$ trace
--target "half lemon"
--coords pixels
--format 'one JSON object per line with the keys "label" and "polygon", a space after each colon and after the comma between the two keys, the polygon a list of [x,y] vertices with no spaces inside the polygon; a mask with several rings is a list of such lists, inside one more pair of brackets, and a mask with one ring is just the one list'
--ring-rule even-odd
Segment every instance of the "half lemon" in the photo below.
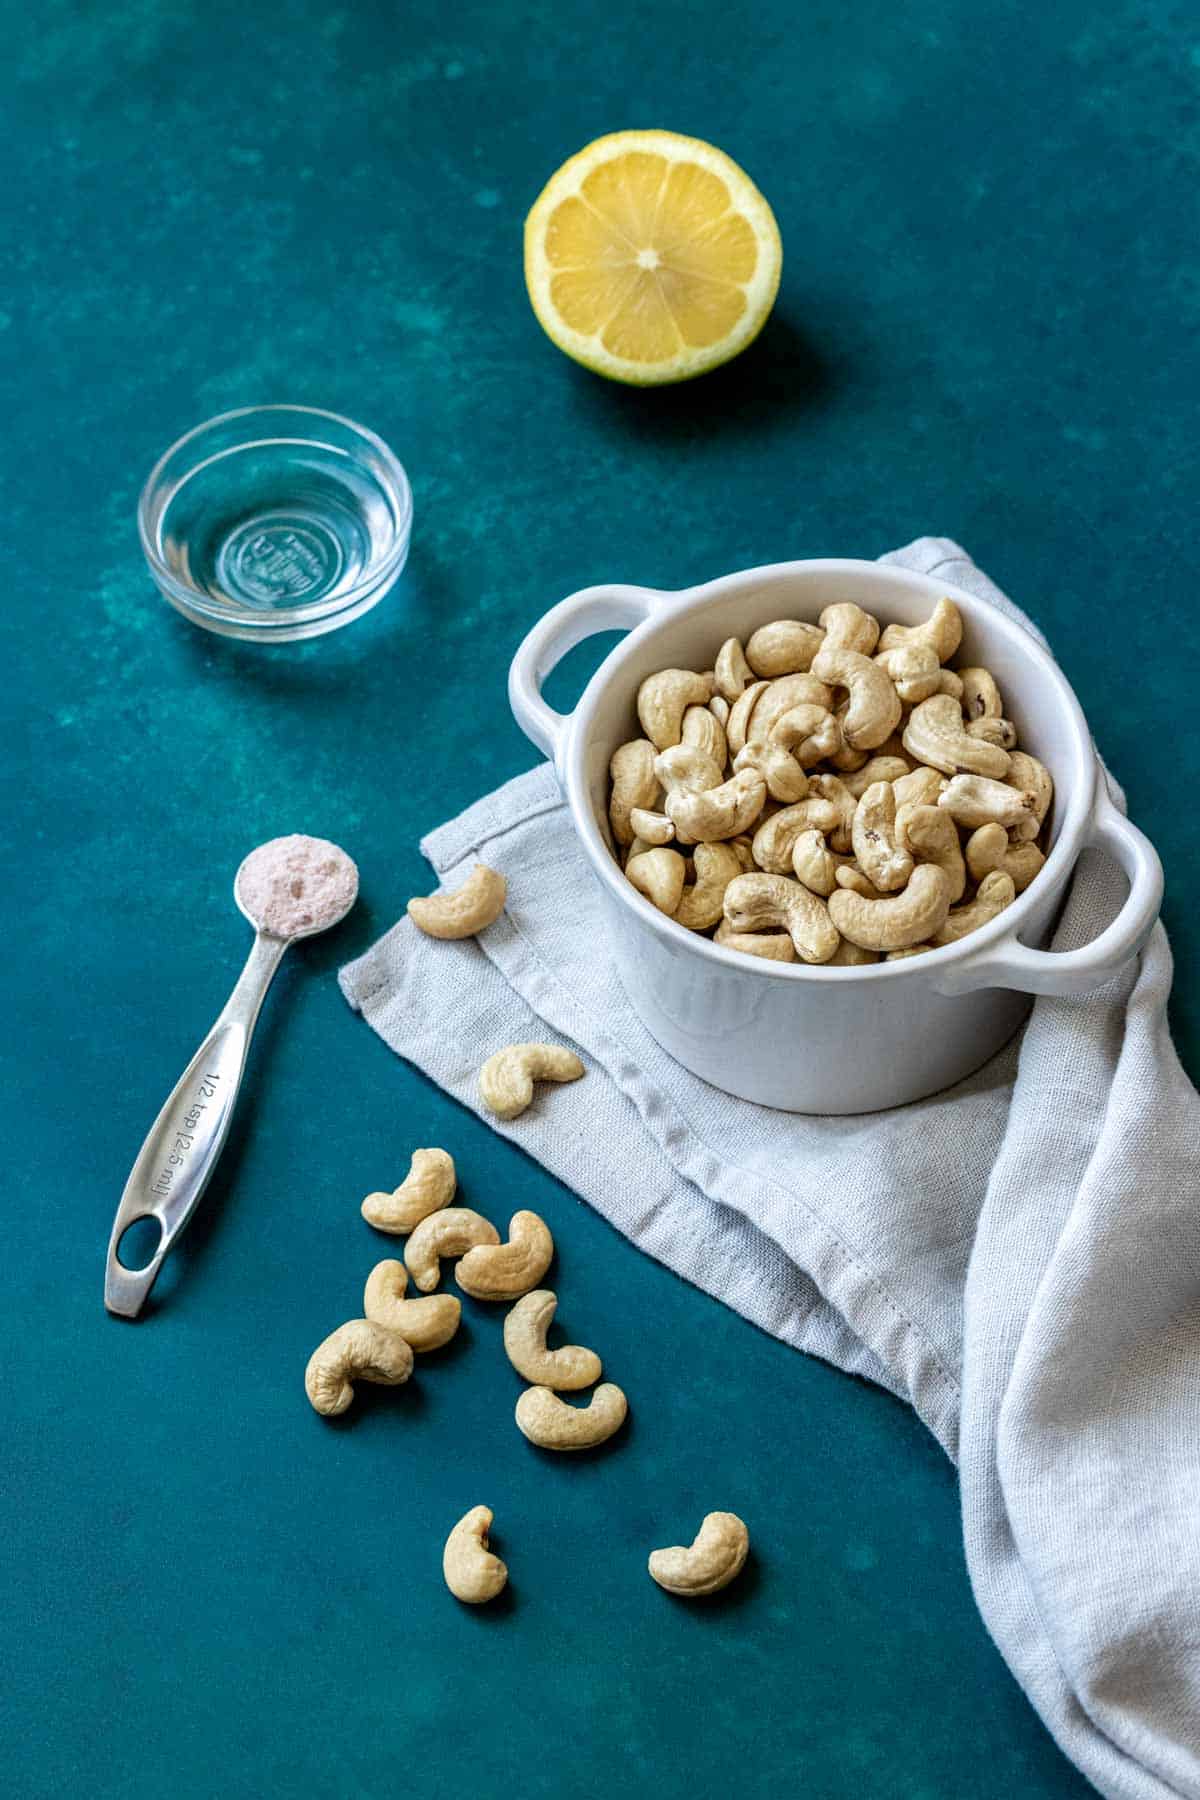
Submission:
{"label": "half lemon", "polygon": [[624,131],[598,138],[559,168],[538,197],[525,224],[525,279],[534,312],[550,339],[569,356],[601,375],[638,386],[687,380],[727,362],[754,340],[771,311],[780,280],[783,248],[770,205],[744,171],[716,146],[668,131]]}

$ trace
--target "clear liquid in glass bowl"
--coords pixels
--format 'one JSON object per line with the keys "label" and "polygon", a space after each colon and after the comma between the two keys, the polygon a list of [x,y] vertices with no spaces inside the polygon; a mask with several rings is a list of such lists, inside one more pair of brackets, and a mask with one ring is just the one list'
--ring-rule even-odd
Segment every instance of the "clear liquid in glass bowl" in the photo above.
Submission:
{"label": "clear liquid in glass bowl", "polygon": [[411,491],[403,468],[381,440],[348,420],[311,408],[261,407],[223,415],[187,434],[166,453],[148,479],[139,508],[139,529],[148,564],[163,596],[193,621],[219,633],[245,638],[296,639],[335,629],[374,606],[395,581],[407,558],[412,516]]}

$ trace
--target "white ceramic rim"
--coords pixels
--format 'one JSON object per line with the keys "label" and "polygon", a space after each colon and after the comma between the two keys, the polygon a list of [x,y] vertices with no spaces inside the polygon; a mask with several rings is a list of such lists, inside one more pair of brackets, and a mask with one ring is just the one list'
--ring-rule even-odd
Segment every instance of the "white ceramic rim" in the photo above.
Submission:
{"label": "white ceramic rim", "polygon": [[[265,640],[277,636],[281,642],[292,628],[330,618],[335,624],[348,623],[361,614],[380,588],[396,578],[407,560],[413,517],[413,496],[406,470],[388,444],[369,428],[331,410],[287,402],[270,402],[232,409],[203,421],[183,433],[159,456],[145,480],[137,504],[138,536],[153,579],[167,600],[193,622],[246,639]],[[396,540],[386,559],[365,580],[335,596],[301,606],[277,609],[260,620],[250,609],[223,601],[179,579],[162,557],[149,527],[150,497],[165,467],[189,442],[214,429],[251,416],[284,412],[336,424],[375,449],[393,485],[397,511]],[[176,481],[154,511],[157,524],[183,481]],[[203,457],[187,470],[187,480],[213,459]],[[270,442],[317,443],[316,438],[274,438]],[[249,439],[239,449],[257,441]]]}
{"label": "white ceramic rim", "polygon": [[[1019,937],[1021,926],[1045,889],[1067,873],[1081,851],[1096,800],[1097,760],[1082,708],[1058,665],[1027,629],[950,582],[894,566],[856,559],[823,559],[763,566],[716,579],[691,589],[656,595],[643,623],[635,626],[599,667],[565,723],[556,758],[576,828],[592,865],[609,890],[661,938],[704,959],[765,981],[801,983],[887,982],[926,977],[958,961],[973,957],[1008,938]],[[865,965],[835,966],[779,963],[730,950],[666,917],[626,879],[601,833],[592,810],[583,767],[583,755],[598,704],[635,648],[660,625],[711,600],[729,600],[740,590],[778,579],[800,567],[814,575],[871,571],[874,577],[893,572],[905,586],[923,588],[932,603],[944,595],[954,599],[969,620],[986,610],[987,623],[1011,639],[1020,654],[1039,664],[1059,694],[1064,717],[1068,720],[1075,778],[1066,797],[1055,794],[1062,815],[1057,838],[1034,882],[1001,914],[964,938],[916,957]],[[616,585],[603,591],[614,597],[647,598],[649,590]]]}

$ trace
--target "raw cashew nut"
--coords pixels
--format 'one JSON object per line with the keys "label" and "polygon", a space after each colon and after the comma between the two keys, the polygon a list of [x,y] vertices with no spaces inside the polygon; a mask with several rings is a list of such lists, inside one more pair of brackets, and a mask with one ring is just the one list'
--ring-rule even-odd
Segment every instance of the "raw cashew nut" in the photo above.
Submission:
{"label": "raw cashew nut", "polygon": [[971,830],[994,821],[1006,827],[1024,829],[1035,817],[1028,796],[1004,782],[979,775],[955,775],[949,782],[937,802],[959,825]]}
{"label": "raw cashew nut", "polygon": [[997,871],[987,875],[979,885],[973,900],[964,905],[951,909],[944,923],[933,935],[933,944],[940,945],[954,942],[985,924],[1010,905],[1015,897],[1015,885],[1010,875]]}
{"label": "raw cashew nut", "polygon": [[828,961],[838,949],[838,937],[825,902],[797,881],[783,875],[762,873],[741,875],[728,885],[724,898],[725,917],[736,932],[752,932],[773,927],[786,929],[801,960],[814,965]]}
{"label": "raw cashew nut", "polygon": [[836,869],[835,881],[837,886],[871,900],[882,898],[881,892],[866,876],[856,863],[848,860]]}
{"label": "raw cashew nut", "polygon": [[1003,717],[1004,710],[1002,698],[998,685],[990,672],[984,667],[972,667],[958,671],[963,685],[962,710],[967,721],[976,721],[987,717],[999,719]]}
{"label": "raw cashew nut", "polygon": [[727,723],[731,709],[728,701],[719,694],[715,694],[708,704],[710,710],[723,728]]}
{"label": "raw cashew nut", "polygon": [[636,834],[635,842],[640,842],[653,847],[660,847],[669,843],[674,837],[674,824],[665,814],[635,806],[629,814],[630,822]]}
{"label": "raw cashew nut", "polygon": [[833,852],[829,848],[821,831],[811,828],[801,832],[795,839],[792,854],[792,868],[797,879],[814,894],[827,899],[836,885],[838,862]]}
{"label": "raw cashew nut", "polygon": [[678,790],[667,796],[666,811],[675,824],[678,837],[698,843],[724,840],[745,832],[758,818],[766,798],[766,783],[759,770],[743,769],[718,786],[702,792],[690,793]]}
{"label": "raw cashew nut", "polygon": [[917,864],[906,888],[898,894],[874,901],[840,887],[827,902],[830,919],[843,936],[863,948],[885,952],[910,947],[927,941],[944,924],[950,910],[950,882],[942,869],[931,863]]}
{"label": "raw cashew nut", "polygon": [[935,804],[900,808],[897,814],[897,835],[900,842],[917,860],[939,866],[949,879],[951,903],[961,899],[966,883],[966,869],[957,829],[952,818]]}
{"label": "raw cashew nut", "polygon": [[754,675],[770,678],[807,671],[824,643],[826,633],[817,626],[796,620],[778,620],[763,626],[753,633],[746,646],[746,659]]}
{"label": "raw cashew nut", "polygon": [[493,1519],[493,1512],[489,1507],[480,1505],[471,1509],[453,1528],[446,1541],[443,1556],[443,1571],[446,1585],[455,1597],[467,1604],[483,1604],[495,1598],[506,1586],[508,1575],[506,1564],[488,1548],[488,1535]]}
{"label": "raw cashew nut", "polygon": [[1030,816],[1021,822],[1014,834],[1017,840],[1034,840],[1040,833],[1053,798],[1053,782],[1048,770],[1038,759],[1024,752],[1014,751],[1011,755],[1007,781],[1021,793]]}
{"label": "raw cashew nut", "polygon": [[941,670],[936,651],[930,643],[913,642],[877,654],[873,660],[885,669],[894,683],[904,705],[915,705],[939,691]]}
{"label": "raw cashew nut", "polygon": [[729,754],[734,757],[746,744],[753,712],[761,696],[771,684],[765,679],[755,682],[744,691],[732,707],[725,727]]}
{"label": "raw cashew nut", "polygon": [[510,1220],[508,1241],[496,1245],[482,1244],[470,1249],[460,1262],[456,1274],[457,1283],[476,1300],[511,1301],[534,1289],[548,1268],[554,1253],[553,1237],[543,1220],[532,1211],[520,1210]]}
{"label": "raw cashew nut", "polygon": [[364,1293],[364,1314],[368,1320],[399,1334],[415,1352],[428,1352],[443,1346],[456,1334],[461,1318],[461,1304],[456,1296],[436,1293],[421,1299],[405,1299],[409,1274],[401,1261],[385,1260],[377,1264],[368,1277]]}
{"label": "raw cashew nut", "polygon": [[560,1400],[550,1388],[540,1385],[527,1388],[517,1401],[515,1415],[518,1427],[527,1439],[541,1448],[562,1451],[582,1450],[603,1443],[618,1430],[627,1416],[628,1406],[624,1392],[613,1383],[603,1383],[595,1390],[587,1407],[574,1407]]}
{"label": "raw cashew nut", "polygon": [[655,775],[669,798],[673,793],[699,793],[719,786],[723,779],[723,766],[700,747],[685,745],[681,743],[658,755],[654,764]]}
{"label": "raw cashew nut", "polygon": [[[532,1102],[535,1081],[571,1082],[584,1076],[584,1065],[577,1054],[564,1046],[538,1043],[522,1043],[508,1046],[492,1055],[480,1071],[479,1090],[484,1104],[494,1115],[503,1119],[512,1119],[524,1112]],[[475,1241],[493,1243],[499,1240],[494,1236]]]}
{"label": "raw cashew nut", "polygon": [[853,826],[858,802],[839,776],[830,774],[815,774],[810,779],[810,796],[815,799],[823,800],[834,807],[838,821],[829,834],[831,848],[843,854],[851,851]]}
{"label": "raw cashew nut", "polygon": [[786,932],[738,932],[724,919],[714,935],[714,942],[727,948],[768,960],[791,963],[796,960],[795,948],[791,938]]}
{"label": "raw cashew nut", "polygon": [[654,770],[656,748],[647,738],[641,738],[621,745],[613,754],[609,768],[611,783],[609,814],[613,835],[618,844],[627,845],[633,840],[636,832],[630,821],[633,808],[653,809],[658,798],[659,786]]}
{"label": "raw cashew nut", "polygon": [[792,804],[806,796],[808,788],[808,779],[801,764],[790,752],[778,745],[772,739],[764,743],[756,741],[749,742],[734,760],[735,773],[748,768],[758,770],[764,777],[770,797],[783,804]]}
{"label": "raw cashew nut", "polygon": [[493,923],[503,910],[506,897],[506,881],[503,875],[481,863],[477,863],[465,882],[457,890],[409,900],[407,914],[424,934],[443,940],[456,940],[475,935]]}
{"label": "raw cashew nut", "polygon": [[913,856],[896,840],[896,805],[894,791],[890,783],[881,781],[871,785],[859,800],[852,827],[852,846],[859,865],[873,885],[883,893],[903,888],[913,873]]}
{"label": "raw cashew nut", "polygon": [[363,1218],[376,1229],[393,1235],[406,1235],[426,1216],[448,1205],[456,1190],[455,1166],[451,1155],[439,1148],[419,1148],[412,1153],[409,1172],[404,1181],[391,1193],[375,1192],[367,1195],[360,1206]]}
{"label": "raw cashew nut", "polygon": [[937,603],[931,616],[920,625],[909,627],[890,623],[882,633],[877,647],[881,651],[886,652],[912,642],[927,642],[934,648],[941,663],[947,662],[960,647],[963,627],[961,615],[955,603],[948,598],[941,598]]}
{"label": "raw cashew nut", "polygon": [[1019,894],[1025,890],[1043,867],[1046,859],[1040,848],[1033,842],[1012,843],[1005,828],[996,822],[980,826],[969,838],[965,848],[966,864],[974,880],[981,883],[985,876],[995,871],[1003,872],[1013,880],[1015,892]]}
{"label": "raw cashew nut", "polygon": [[837,951],[825,966],[859,966],[876,963],[881,960],[879,953],[854,944],[850,940],[843,938]]}
{"label": "raw cashew nut", "polygon": [[786,805],[804,798],[809,786],[805,770],[838,751],[842,745],[839,723],[828,709],[808,701],[793,705],[771,722],[765,739],[759,735],[760,723],[767,724],[770,716],[765,699],[752,719],[752,737],[734,759],[734,771],[747,767],[758,768],[765,777],[771,797]]}
{"label": "raw cashew nut", "polygon": [[648,676],[640,685],[637,697],[637,713],[644,733],[660,751],[680,743],[683,712],[690,704],[706,705],[713,693],[712,677],[682,669],[667,669]]}
{"label": "raw cashew nut", "polygon": [[478,1213],[468,1208],[450,1208],[432,1215],[417,1226],[409,1238],[405,1248],[405,1262],[415,1284],[423,1293],[429,1293],[436,1288],[440,1275],[440,1261],[461,1256],[478,1244],[498,1244],[499,1235],[495,1227]]}
{"label": "raw cashew nut", "polygon": [[629,858],[624,870],[630,882],[661,911],[670,916],[674,916],[682,896],[686,873],[686,865],[683,857],[678,851],[665,847],[647,849]]}
{"label": "raw cashew nut", "polygon": [[747,661],[740,638],[732,637],[725,641],[717,655],[714,670],[714,682],[717,695],[731,704],[737,700],[753,679],[753,673]]}
{"label": "raw cashew nut", "polygon": [[503,1330],[505,1351],[512,1365],[523,1378],[532,1384],[556,1391],[575,1391],[594,1385],[602,1373],[601,1359],[590,1349],[575,1345],[566,1345],[552,1350],[547,1347],[546,1337],[556,1311],[557,1297],[551,1290],[538,1290],[525,1295],[506,1316]]}
{"label": "raw cashew nut", "polygon": [[894,784],[897,807],[935,804],[947,785],[946,778],[937,770],[923,766],[918,766],[907,774],[896,778]]}
{"label": "raw cashew nut", "polygon": [[843,786],[858,800],[870,785],[879,781],[896,782],[910,772],[911,764],[907,758],[889,754],[874,754],[856,771],[842,775]]}
{"label": "raw cashew nut", "polygon": [[1012,722],[1002,718],[987,716],[969,721],[966,726],[968,736],[1010,751],[1015,747],[1017,740],[1016,729]]}
{"label": "raw cashew nut", "polygon": [[722,918],[724,895],[729,883],[743,873],[741,859],[731,845],[719,843],[698,843],[694,853],[695,881],[684,888],[674,916],[676,922],[692,930],[706,930]]}
{"label": "raw cashew nut", "polygon": [[[832,801],[811,793],[805,800],[776,812],[759,826],[752,839],[752,854],[759,868],[770,873],[785,873],[792,868],[795,845],[801,835],[812,829],[826,836],[842,834],[842,814]],[[850,847],[847,834],[839,838],[846,850]]]}
{"label": "raw cashew nut", "polygon": [[844,728],[850,704],[848,699],[836,707],[835,716],[839,731],[843,733],[841,748],[834,752],[829,759],[832,766],[839,774],[856,773],[870,760],[870,752],[866,749],[851,748],[846,743],[844,737]]}
{"label": "raw cashew nut", "polygon": [[357,1319],[341,1325],[321,1343],[310,1358],[305,1373],[305,1388],[313,1408],[324,1416],[335,1416],[345,1411],[353,1401],[353,1381],[362,1380],[383,1385],[400,1385],[409,1379],[413,1365],[413,1351],[405,1339],[393,1331],[366,1319]]}
{"label": "raw cashew nut", "polygon": [[951,695],[937,694],[914,707],[903,735],[904,746],[914,758],[950,776],[963,772],[999,779],[1009,770],[1009,755],[1004,749],[970,736],[965,729],[960,704]]}
{"label": "raw cashew nut", "polygon": [[855,603],[844,602],[827,605],[818,617],[826,635],[824,649],[845,649],[868,657],[875,649],[880,636],[879,621]]}
{"label": "raw cashew nut", "polygon": [[825,647],[814,660],[812,673],[829,685],[848,689],[850,700],[842,724],[842,732],[847,748],[854,750],[868,750],[878,747],[896,728],[902,714],[902,704],[889,675],[866,655],[847,649]]}
{"label": "raw cashew nut", "polygon": [[681,743],[685,746],[701,750],[714,761],[720,774],[723,770],[728,757],[727,741],[724,727],[711,709],[711,702],[709,706],[689,706],[684,713],[681,729]]}
{"label": "raw cashew nut", "polygon": [[810,672],[781,677],[768,683],[764,691],[759,694],[748,718],[746,743],[766,741],[785,714],[800,706],[812,706],[831,712],[833,705],[833,690]]}
{"label": "raw cashew nut", "polygon": [[649,1555],[648,1568],[652,1579],[668,1592],[685,1597],[710,1595],[726,1587],[741,1571],[747,1558],[750,1543],[747,1528],[739,1516],[726,1512],[712,1512],[705,1517],[691,1545],[655,1550]]}

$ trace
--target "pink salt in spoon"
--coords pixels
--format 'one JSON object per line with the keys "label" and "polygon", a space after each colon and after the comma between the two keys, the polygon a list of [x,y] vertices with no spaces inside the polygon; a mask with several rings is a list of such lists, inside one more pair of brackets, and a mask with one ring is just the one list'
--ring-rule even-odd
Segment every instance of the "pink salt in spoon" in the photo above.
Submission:
{"label": "pink salt in spoon", "polygon": [[[289,944],[337,925],[354,904],[358,890],[358,870],[345,851],[325,840],[298,835],[271,840],[253,851],[241,864],[234,882],[235,903],[257,931],[250,955],[226,1005],[159,1114],[136,1159],[117,1210],[107,1256],[104,1301],[109,1312],[133,1319],[138,1315],[166,1257],[192,1217],[226,1141],[252,1035],[267,989]],[[157,1248],[144,1266],[129,1268],[119,1258],[122,1241],[132,1225],[143,1219],[155,1220],[160,1232]]]}

